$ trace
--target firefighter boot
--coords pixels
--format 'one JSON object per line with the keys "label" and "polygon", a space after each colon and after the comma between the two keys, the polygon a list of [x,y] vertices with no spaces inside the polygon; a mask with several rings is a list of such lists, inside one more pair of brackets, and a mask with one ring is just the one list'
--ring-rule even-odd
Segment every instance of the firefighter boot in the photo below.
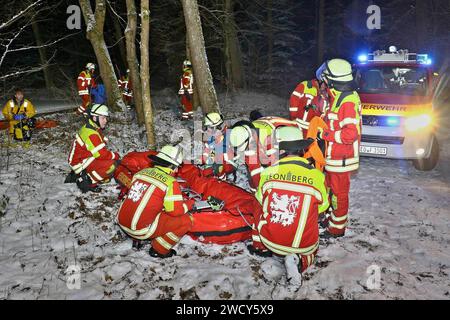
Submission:
{"label": "firefighter boot", "polygon": [[272,252],[268,250],[264,250],[260,249],[257,248],[252,245],[248,245],[247,248],[249,252],[253,255],[256,255],[262,257],[272,257]]}
{"label": "firefighter boot", "polygon": [[151,247],[149,251],[149,255],[152,257],[157,258],[162,258],[162,259],[171,257],[176,255],[177,254],[175,250],[174,249],[170,249],[170,251],[166,254],[164,255],[159,253]]}

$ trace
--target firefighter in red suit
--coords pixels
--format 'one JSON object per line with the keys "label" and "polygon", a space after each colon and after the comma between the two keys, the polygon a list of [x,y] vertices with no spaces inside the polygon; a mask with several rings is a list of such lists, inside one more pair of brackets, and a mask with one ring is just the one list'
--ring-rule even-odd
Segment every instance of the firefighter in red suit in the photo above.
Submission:
{"label": "firefighter in red suit", "polygon": [[165,258],[176,255],[176,251],[172,249],[191,228],[193,223],[193,218],[188,213],[188,205],[183,199],[180,186],[175,177],[178,167],[182,165],[183,153],[181,147],[168,145],[163,147],[157,155],[152,157],[155,166],[141,171],[134,175],[131,188],[120,208],[117,215],[117,221],[120,227],[132,238],[138,240],[151,240],[151,248],[149,253],[152,257]]}
{"label": "firefighter in red suit", "polygon": [[129,74],[130,70],[128,68],[126,71],[126,75],[121,77],[118,81],[118,84],[121,91],[123,100],[127,106],[128,110],[129,109],[131,108],[132,98],[133,98],[132,85],[131,79],[129,78]]}
{"label": "firefighter in red suit", "polygon": [[192,66],[191,62],[188,60],[183,61],[183,74],[180,80],[180,88],[178,94],[181,96],[182,112],[181,120],[187,120],[193,118],[193,84],[194,82]]}
{"label": "firefighter in red suit", "polygon": [[300,82],[291,95],[290,100],[290,105],[289,109],[290,113],[290,119],[297,121],[303,131],[303,135],[305,138],[309,127],[309,121],[316,116],[321,116],[323,112],[325,112],[327,106],[326,85],[322,82],[316,79]]}
{"label": "firefighter in red suit", "polygon": [[78,93],[82,100],[82,104],[78,107],[77,112],[80,114],[86,114],[87,109],[91,103],[91,97],[90,93],[91,89],[96,87],[95,79],[93,77],[95,70],[95,64],[91,63],[87,63],[86,68],[79,75],[77,79],[77,83]]}
{"label": "firefighter in red suit", "polygon": [[280,160],[263,171],[256,195],[256,198],[262,206],[262,211],[255,214],[255,224],[252,238],[254,243],[248,246],[249,252],[262,256],[270,256],[274,253],[284,256],[297,255],[299,259],[298,270],[302,272],[313,263],[319,246],[318,214],[328,208],[328,197],[325,184],[325,177],[323,173],[309,164],[307,160],[301,157],[304,151],[314,140],[303,140],[301,130],[295,127],[281,127],[276,132],[276,138],[279,146]]}
{"label": "firefighter in red suit", "polygon": [[328,142],[325,169],[327,185],[331,191],[331,202],[332,210],[329,219],[325,237],[336,237],[343,236],[348,222],[350,179],[351,174],[359,168],[359,148],[361,137],[361,102],[358,94],[354,89],[351,63],[341,59],[333,59],[325,62],[316,72],[326,84],[329,98],[329,107],[323,117],[329,129],[325,129],[317,136]]}
{"label": "firefighter in red suit", "polygon": [[89,191],[99,192],[98,184],[108,181],[113,175],[119,161],[119,154],[108,150],[106,144],[107,140],[102,131],[106,126],[109,113],[107,106],[99,104],[94,104],[89,111],[89,117],[86,124],[77,133],[69,155],[68,162],[72,169],[71,175],[75,178],[78,186],[83,193]]}

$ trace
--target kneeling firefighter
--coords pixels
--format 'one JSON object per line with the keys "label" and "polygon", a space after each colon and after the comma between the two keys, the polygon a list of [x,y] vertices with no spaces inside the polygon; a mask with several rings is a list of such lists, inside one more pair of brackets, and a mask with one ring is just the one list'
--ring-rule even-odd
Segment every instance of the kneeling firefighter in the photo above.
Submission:
{"label": "kneeling firefighter", "polygon": [[132,238],[138,240],[151,240],[151,248],[149,253],[153,257],[166,258],[177,254],[173,248],[188,231],[192,228],[193,220],[192,216],[187,214],[189,205],[184,201],[179,183],[174,176],[183,162],[183,151],[181,147],[177,146],[166,145],[155,156],[150,156],[155,166],[141,171],[134,175],[130,191],[119,209],[116,220],[121,228]]}
{"label": "kneeling firefighter", "polygon": [[89,117],[87,122],[77,133],[69,155],[68,162],[72,169],[71,174],[67,177],[66,182],[71,182],[76,181],[77,185],[83,193],[90,191],[99,192],[98,184],[108,181],[112,177],[117,166],[120,162],[118,153],[109,151],[106,145],[107,140],[102,131],[106,128],[107,120],[109,113],[107,106],[99,104],[94,104],[89,110]]}
{"label": "kneeling firefighter", "polygon": [[[235,150],[236,155],[233,159],[237,161],[242,159],[248,171],[249,181],[250,187],[255,191],[259,184],[260,179],[260,175],[264,168],[274,163],[278,160],[278,151],[274,145],[274,135],[277,129],[283,127],[298,127],[296,122],[278,117],[260,117],[252,122],[243,120],[234,124],[229,136],[230,144]],[[254,118],[251,113],[250,119]]]}
{"label": "kneeling firefighter", "polygon": [[298,268],[301,273],[313,263],[318,249],[319,243],[318,214],[328,208],[328,197],[325,185],[325,177],[323,173],[309,164],[307,160],[301,156],[305,149],[309,147],[314,140],[310,139],[303,140],[301,129],[294,127],[283,127],[276,130],[276,138],[279,148],[280,160],[262,172],[259,186],[256,194],[256,198],[262,206],[262,211],[255,214],[255,223],[252,238],[254,243],[248,246],[249,252],[263,256],[269,256],[273,253],[284,256],[297,255],[300,261]]}

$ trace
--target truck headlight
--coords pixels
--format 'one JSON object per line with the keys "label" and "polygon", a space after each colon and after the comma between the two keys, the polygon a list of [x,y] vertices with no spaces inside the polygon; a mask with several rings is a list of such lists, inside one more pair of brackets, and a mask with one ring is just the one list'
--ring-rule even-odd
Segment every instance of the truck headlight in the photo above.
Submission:
{"label": "truck headlight", "polygon": [[431,125],[432,121],[432,119],[431,115],[427,114],[423,114],[421,115],[415,116],[408,118],[405,122],[405,126],[406,130],[413,132],[416,131],[423,129]]}

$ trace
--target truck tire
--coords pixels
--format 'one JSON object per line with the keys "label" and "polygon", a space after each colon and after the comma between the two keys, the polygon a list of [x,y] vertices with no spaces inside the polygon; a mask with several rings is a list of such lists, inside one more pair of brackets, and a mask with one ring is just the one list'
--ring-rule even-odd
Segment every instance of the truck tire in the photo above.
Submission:
{"label": "truck tire", "polygon": [[438,162],[439,158],[439,144],[437,139],[434,135],[432,145],[430,156],[428,158],[418,159],[413,160],[413,164],[416,169],[420,171],[429,171],[434,169]]}

